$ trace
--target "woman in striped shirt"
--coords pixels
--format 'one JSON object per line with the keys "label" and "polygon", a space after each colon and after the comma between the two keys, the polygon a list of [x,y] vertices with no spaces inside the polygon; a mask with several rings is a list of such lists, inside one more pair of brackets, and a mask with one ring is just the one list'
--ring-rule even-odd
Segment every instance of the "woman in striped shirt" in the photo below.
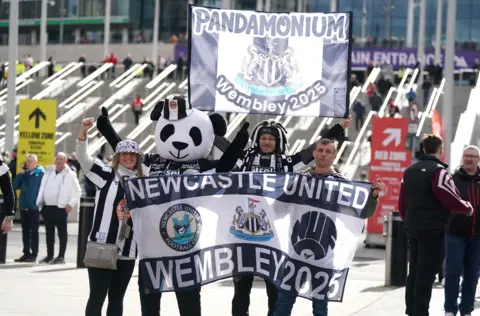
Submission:
{"label": "woman in striped shirt", "polygon": [[[83,119],[76,145],[76,151],[79,162],[87,177],[97,188],[95,203],[95,211],[93,225],[89,238],[93,242],[116,244],[119,249],[119,259],[117,263],[117,270],[94,268],[88,268],[90,292],[85,314],[87,316],[101,316],[102,307],[107,295],[109,302],[107,310],[107,316],[121,316],[123,312],[123,299],[134,269],[137,249],[132,230],[128,233],[123,233],[121,229],[124,215],[129,217],[129,214],[125,214],[126,202],[124,191],[120,181],[122,177],[142,177],[145,173],[142,166],[143,157],[139,152],[138,144],[130,140],[121,141],[116,147],[115,154],[110,167],[98,159],[91,158],[87,153],[87,132],[95,122],[94,118]],[[130,217],[127,223],[132,228],[132,221]]]}

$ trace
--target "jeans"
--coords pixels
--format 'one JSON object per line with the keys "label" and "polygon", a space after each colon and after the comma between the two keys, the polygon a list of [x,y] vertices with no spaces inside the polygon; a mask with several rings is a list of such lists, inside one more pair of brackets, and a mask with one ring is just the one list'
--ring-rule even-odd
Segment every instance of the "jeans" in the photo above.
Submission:
{"label": "jeans", "polygon": [[444,242],[444,231],[423,231],[421,232],[407,232],[409,247],[409,273],[407,279],[405,298],[406,304],[406,314],[410,316],[428,316],[432,289],[436,276],[442,263]]}
{"label": "jeans", "polygon": [[[180,316],[201,316],[201,306],[200,293],[201,287],[190,290],[178,292],[175,292]],[[140,294],[141,312],[142,316],[160,316],[160,309],[161,293],[157,294],[145,294],[142,290],[142,281],[143,277],[142,269],[139,269],[138,282]]]}
{"label": "jeans", "polygon": [[[234,278],[234,297],[232,301],[232,316],[249,316],[250,294],[254,279],[254,275],[246,275],[238,278]],[[267,316],[273,316],[277,300],[277,289],[275,285],[265,280],[266,288],[268,299],[268,312]]]}
{"label": "jeans", "polygon": [[[278,292],[278,298],[275,310],[273,316],[290,316],[292,312],[292,309],[297,297],[295,293],[287,291],[282,291],[282,290]],[[313,299],[312,304],[313,316],[328,316],[328,300],[317,300]]]}
{"label": "jeans", "polygon": [[[444,304],[445,312],[456,314],[459,310],[461,315],[472,314],[474,307],[476,289],[480,272],[480,237],[476,236],[472,238],[456,236],[451,234],[446,234],[446,256],[445,293],[445,302]],[[463,280],[461,288],[461,302],[458,306],[459,286],[463,271]]]}
{"label": "jeans", "polygon": [[37,257],[38,253],[39,243],[39,210],[31,210],[21,209],[21,219],[22,233],[23,249],[23,253],[25,257]]}
{"label": "jeans", "polygon": [[135,260],[117,260],[117,270],[94,268],[88,268],[89,281],[90,289],[90,293],[85,312],[85,316],[102,316],[102,309],[105,299],[108,293],[108,299],[107,316],[122,316],[123,312],[123,301],[127,288],[135,267]]}
{"label": "jeans", "polygon": [[59,208],[55,206],[44,206],[42,210],[42,216],[44,221],[46,233],[47,255],[48,258],[54,258],[55,232],[55,228],[57,228],[60,245],[59,253],[58,257],[65,258],[65,255],[68,237],[67,226],[67,222],[68,214],[64,208]]}

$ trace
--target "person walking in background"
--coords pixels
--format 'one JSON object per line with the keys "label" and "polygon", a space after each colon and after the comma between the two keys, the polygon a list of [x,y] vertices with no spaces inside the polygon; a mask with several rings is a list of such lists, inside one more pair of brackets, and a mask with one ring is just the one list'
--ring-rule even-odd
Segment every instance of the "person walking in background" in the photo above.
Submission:
{"label": "person walking in background", "polygon": [[473,213],[472,205],[467,201],[462,200],[450,174],[446,171],[448,166],[441,161],[443,153],[443,140],[437,135],[427,135],[422,141],[423,148],[425,155],[419,156],[419,161],[405,170],[400,188],[398,206],[399,212],[403,220],[409,246],[409,272],[407,280],[405,297],[406,305],[406,315],[413,316],[421,316],[428,315],[433,283],[442,263],[444,242],[444,236],[450,213],[459,214],[470,217]]}
{"label": "person walking in background", "polygon": [[[47,256],[39,262],[46,263],[61,264],[65,263],[65,255],[68,237],[67,224],[68,214],[79,205],[81,192],[81,188],[75,172],[67,165],[67,154],[60,152],[56,157],[54,166],[46,167],[46,171],[42,180],[36,204],[41,209],[41,213],[45,223],[47,250]],[[60,244],[59,255],[54,260],[55,228],[57,228]]]}
{"label": "person walking in background", "polygon": [[39,211],[36,203],[42,179],[43,179],[44,171],[42,167],[37,165],[38,161],[36,155],[30,154],[26,157],[26,161],[17,175],[13,184],[15,190],[20,190],[19,202],[19,206],[21,214],[22,236],[23,246],[23,255],[17,259],[13,260],[16,262],[35,262],[38,254],[39,242],[39,228],[40,220]]}
{"label": "person walking in background", "polygon": [[[107,293],[109,301],[106,316],[123,316],[123,300],[134,269],[137,252],[136,242],[133,237],[132,220],[126,206],[125,193],[121,182],[123,176],[134,177],[141,177],[145,175],[142,165],[143,157],[139,152],[138,144],[130,140],[124,140],[117,144],[114,157],[110,167],[98,159],[89,156],[87,152],[87,132],[93,125],[95,118],[88,118],[83,120],[77,139],[76,150],[78,154],[78,158],[87,178],[91,180],[97,187],[93,226],[88,239],[93,242],[118,245],[119,257],[116,270],[88,267],[90,293],[85,314],[87,316],[100,316]],[[122,225],[128,225],[130,233],[126,232]],[[127,218],[126,223],[123,217]]]}
{"label": "person walking in background", "polygon": [[[480,272],[480,214],[476,214],[480,211],[480,169],[477,164],[480,163],[480,149],[475,146],[467,146],[463,152],[463,162],[461,167],[455,171],[453,178],[454,182],[460,193],[461,198],[470,202],[474,208],[474,215],[470,217],[453,213],[450,219],[446,236],[445,284],[445,299],[444,308],[447,316],[455,316],[459,310],[461,316],[470,316],[474,309],[476,289]],[[458,305],[460,279],[463,273],[463,280],[461,284],[461,301]]]}
{"label": "person walking in background", "polygon": [[355,118],[355,128],[357,132],[360,130],[363,125],[364,119],[364,118],[366,111],[365,107],[362,101],[361,102],[360,100],[356,102],[354,106]]}
{"label": "person walking in background", "polygon": [[132,108],[135,118],[135,124],[137,125],[139,124],[139,120],[143,110],[143,100],[139,97],[141,96],[137,94],[133,102],[133,104]]}

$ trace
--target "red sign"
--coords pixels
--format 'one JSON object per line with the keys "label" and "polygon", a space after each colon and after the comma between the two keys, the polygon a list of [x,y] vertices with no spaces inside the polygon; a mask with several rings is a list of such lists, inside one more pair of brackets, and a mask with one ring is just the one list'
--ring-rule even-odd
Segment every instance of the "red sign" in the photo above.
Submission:
{"label": "red sign", "polygon": [[379,200],[379,204],[376,213],[372,218],[368,219],[367,228],[367,233],[382,233],[384,217],[388,212],[398,211],[398,202],[400,186],[404,171],[411,165],[411,152],[405,149],[408,130],[409,118],[385,118],[373,117],[372,122],[371,152],[370,175],[370,181],[373,182],[377,176],[381,177],[385,184],[385,191]]}

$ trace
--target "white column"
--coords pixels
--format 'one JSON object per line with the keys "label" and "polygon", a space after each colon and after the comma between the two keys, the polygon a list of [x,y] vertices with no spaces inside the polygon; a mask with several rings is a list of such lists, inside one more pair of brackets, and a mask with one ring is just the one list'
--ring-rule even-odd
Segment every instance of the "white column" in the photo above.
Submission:
{"label": "white column", "polygon": [[263,11],[263,0],[257,0],[256,5],[256,11]]}
{"label": "white column", "polygon": [[436,30],[435,47],[435,62],[437,63],[441,63],[441,45],[442,39],[441,41],[442,35],[442,12],[443,0],[437,0]]}
{"label": "white column", "polygon": [[36,30],[32,30],[31,35],[31,45],[35,45],[39,44],[37,42],[37,32]]}
{"label": "white column", "polygon": [[10,12],[8,48],[9,61],[7,91],[7,110],[6,117],[5,140],[5,151],[12,152],[14,145],[14,127],[16,111],[15,104],[16,106],[16,65],[18,54],[18,23],[19,1],[10,1]]}
{"label": "white column", "polygon": [[108,54],[109,56],[109,50],[110,34],[110,30],[111,10],[111,0],[106,0],[105,5],[105,19],[104,24],[105,22],[104,29],[104,59]]}
{"label": "white column", "polygon": [[407,26],[407,34],[406,43],[407,47],[412,47],[413,45],[413,40],[414,18],[415,4],[415,0],[407,0],[409,1],[408,6]]}
{"label": "white column", "polygon": [[443,105],[443,109],[442,113],[443,119],[444,139],[445,155],[448,164],[451,164],[451,143],[453,139],[453,122],[452,118],[453,116],[454,94],[455,85],[454,80],[454,64],[455,52],[456,30],[456,0],[449,0],[447,8],[447,20],[446,41],[445,64],[444,68],[445,84]]}
{"label": "white column", "polygon": [[[47,44],[48,40],[47,35],[47,9],[48,1],[46,0],[42,0],[41,5],[41,13],[40,34],[40,61],[46,61],[47,59]],[[39,74],[43,76],[46,75],[46,68],[43,68]]]}
{"label": "white column", "polygon": [[224,9],[233,9],[232,6],[232,0],[222,0],[221,3],[221,8]]}
{"label": "white column", "polygon": [[157,73],[158,67],[157,63],[158,57],[158,47],[159,27],[160,5],[160,0],[155,0],[154,13],[153,37],[152,54],[152,62],[154,66],[154,75],[158,74]]}
{"label": "white column", "polygon": [[123,28],[122,31],[122,43],[124,44],[128,44],[129,40],[129,33],[127,28]]}
{"label": "white column", "polygon": [[425,65],[424,61],[425,41],[426,18],[426,0],[420,0],[420,15],[418,39],[417,60],[420,64],[419,75],[418,85],[420,88],[423,82],[423,70],[426,65]]}
{"label": "white column", "polygon": [[265,4],[264,11],[267,12],[271,12],[271,0],[265,0]]}
{"label": "white column", "polygon": [[333,12],[337,12],[338,8],[337,7],[338,0],[330,0],[330,11]]}
{"label": "white column", "polygon": [[366,37],[366,33],[367,15],[366,0],[362,0],[362,23],[361,36],[363,41],[365,41]]}
{"label": "white column", "polygon": [[303,0],[297,0],[297,12],[303,12]]}
{"label": "white column", "polygon": [[80,43],[81,39],[81,29],[77,28],[75,30],[75,43]]}

